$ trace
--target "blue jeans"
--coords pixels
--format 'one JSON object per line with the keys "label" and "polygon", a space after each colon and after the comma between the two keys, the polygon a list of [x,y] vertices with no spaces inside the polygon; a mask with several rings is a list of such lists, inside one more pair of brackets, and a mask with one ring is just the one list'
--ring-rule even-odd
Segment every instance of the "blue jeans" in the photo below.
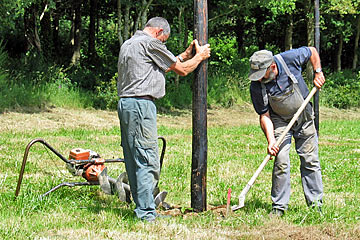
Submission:
{"label": "blue jeans", "polygon": [[160,163],[158,151],[156,116],[156,106],[152,101],[138,98],[121,98],[118,103],[118,114],[120,122],[121,136],[121,145],[123,149],[126,170],[128,175],[132,197],[136,205],[135,212],[137,217],[143,220],[152,220],[157,216],[153,193],[154,188],[159,180],[160,168]]}

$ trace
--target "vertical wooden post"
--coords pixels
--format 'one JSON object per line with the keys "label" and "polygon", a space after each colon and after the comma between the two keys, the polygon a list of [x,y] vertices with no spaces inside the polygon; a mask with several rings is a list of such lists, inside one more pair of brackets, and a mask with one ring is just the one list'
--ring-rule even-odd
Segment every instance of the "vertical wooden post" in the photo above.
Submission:
{"label": "vertical wooden post", "polygon": [[[320,17],[319,4],[319,0],[314,0],[315,22],[315,46],[320,56],[320,23],[319,19]],[[314,108],[315,120],[314,118],[315,123],[315,127],[317,131],[318,135],[319,133],[319,91],[317,91],[314,96]]]}
{"label": "vertical wooden post", "polygon": [[[193,83],[192,114],[193,127],[192,144],[192,163],[191,186],[191,207],[197,212],[206,211],[206,207],[207,203],[206,198],[206,185],[207,163],[207,60],[201,62],[195,71],[195,77]],[[208,30],[207,26],[208,22],[207,4],[207,0],[194,0],[194,39],[198,40],[201,46],[208,43]]]}

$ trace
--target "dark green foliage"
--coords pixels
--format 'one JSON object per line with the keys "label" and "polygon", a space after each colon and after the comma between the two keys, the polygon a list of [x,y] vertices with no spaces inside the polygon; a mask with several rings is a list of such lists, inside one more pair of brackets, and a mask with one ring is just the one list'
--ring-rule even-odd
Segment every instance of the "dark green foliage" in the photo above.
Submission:
{"label": "dark green foliage", "polygon": [[10,63],[10,69],[16,69],[11,71],[4,71],[2,65],[8,65],[7,57],[4,51],[0,47],[0,85],[1,83],[0,93],[2,96],[0,103],[0,112],[12,109],[38,111],[52,106],[65,107],[92,107],[92,95],[78,87],[77,83],[71,80],[67,70],[59,66],[47,64],[41,56],[35,54],[24,59],[19,69],[14,67],[20,63]]}
{"label": "dark green foliage", "polygon": [[[115,109],[118,100],[116,87],[117,61],[120,44],[119,35],[125,40],[133,35],[137,29],[142,29],[145,20],[155,16],[165,17],[171,25],[171,34],[167,44],[168,49],[176,55],[182,52],[192,40],[194,27],[193,16],[193,1],[188,0],[184,1],[164,0],[160,1],[121,1],[121,8],[117,9],[117,2],[109,0],[83,3],[81,7],[81,28],[74,32],[74,10],[79,1],[42,1],[38,0],[24,1],[15,1],[5,0],[0,2],[0,36],[4,41],[0,49],[0,79],[2,99],[0,101],[0,110],[28,108],[42,109],[50,106],[75,107],[92,107],[106,109]],[[211,45],[212,52],[208,64],[208,105],[227,107],[249,101],[248,58],[254,51],[265,48],[276,53],[285,50],[285,38],[290,26],[293,26],[291,42],[293,48],[308,45],[308,22],[313,12],[311,1],[226,1],[208,3],[208,41]],[[351,2],[330,2],[321,5],[321,60],[324,69],[338,70],[352,68],[356,37],[356,17],[359,12],[358,7]],[[341,108],[359,107],[359,75],[344,71],[336,74],[329,74],[320,99],[322,105]],[[171,73],[167,75],[166,96],[156,102],[160,109],[181,108],[190,108],[192,104],[192,91],[193,73],[184,78]],[[77,33],[81,33],[80,58],[77,63],[71,64]],[[118,9],[122,13],[118,22]],[[340,39],[344,40],[340,50]],[[130,7],[127,13],[126,6]]]}
{"label": "dark green foliage", "polygon": [[338,108],[343,108],[360,107],[360,72],[356,73],[349,70],[334,73],[327,76],[326,82],[321,93],[321,103],[326,106]]}
{"label": "dark green foliage", "polygon": [[96,86],[94,102],[94,106],[98,108],[107,109],[116,109],[117,104],[118,100],[117,91],[117,72],[111,79],[111,81],[104,81],[106,80],[100,81],[100,82],[98,86]]}

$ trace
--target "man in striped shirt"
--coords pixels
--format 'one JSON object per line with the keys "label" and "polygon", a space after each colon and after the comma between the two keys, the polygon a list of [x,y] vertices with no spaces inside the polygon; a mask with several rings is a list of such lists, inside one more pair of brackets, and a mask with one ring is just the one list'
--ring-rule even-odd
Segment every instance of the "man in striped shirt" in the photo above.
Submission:
{"label": "man in striped shirt", "polygon": [[[135,212],[137,217],[146,221],[153,221],[158,215],[155,209],[153,191],[159,179],[160,169],[160,164],[158,152],[156,114],[156,107],[153,100],[163,97],[165,94],[165,72],[173,71],[179,75],[184,76],[196,69],[200,62],[210,57],[210,45],[199,46],[198,41],[194,40],[186,50],[176,57],[166,48],[165,41],[169,38],[170,32],[170,27],[166,19],[159,17],[155,17],[149,20],[142,31],[137,31],[132,38],[124,42],[120,50],[118,64],[118,95],[120,99],[118,103],[118,114],[120,122],[121,134],[121,143],[123,150],[125,161],[126,170],[128,175],[132,196],[136,205]],[[193,47],[195,47],[195,53],[193,56]]]}

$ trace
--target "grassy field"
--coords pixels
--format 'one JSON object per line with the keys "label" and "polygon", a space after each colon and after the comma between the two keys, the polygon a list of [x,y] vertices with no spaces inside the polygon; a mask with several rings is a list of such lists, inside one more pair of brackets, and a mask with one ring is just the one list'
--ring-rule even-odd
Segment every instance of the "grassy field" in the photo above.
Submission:
{"label": "grassy field", "polygon": [[[155,223],[145,223],[136,219],[133,213],[134,204],[128,205],[119,201],[116,197],[103,194],[97,186],[75,187],[63,187],[41,200],[39,196],[63,181],[84,181],[79,177],[72,177],[67,171],[63,162],[40,144],[36,144],[31,148],[19,196],[15,201],[14,195],[25,147],[33,138],[42,138],[67,158],[71,149],[78,147],[94,150],[104,158],[113,158],[122,157],[119,126],[116,112],[89,110],[71,110],[56,108],[45,111],[27,113],[11,112],[0,114],[0,239],[360,239],[360,112],[352,110],[321,109],[319,142],[324,186],[324,201],[323,216],[306,206],[302,190],[299,169],[299,161],[294,149],[291,150],[292,176],[292,193],[288,211],[283,218],[269,218],[271,207],[270,195],[272,162],[267,165],[248,194],[245,207],[224,218],[227,191],[231,186],[232,192],[231,205],[237,204],[237,197],[266,155],[266,145],[264,136],[258,124],[258,118],[250,105],[228,109],[213,109],[208,111],[208,159],[207,188],[208,212],[196,213],[189,211],[190,205],[191,141],[192,137],[191,120],[191,111],[179,111],[158,115],[159,134],[165,137],[168,143],[160,183],[160,188],[169,192],[166,202],[174,207],[169,211],[160,210],[161,213],[172,215],[170,219],[161,219]],[[116,177],[125,169],[123,163],[108,164],[109,175]]]}

